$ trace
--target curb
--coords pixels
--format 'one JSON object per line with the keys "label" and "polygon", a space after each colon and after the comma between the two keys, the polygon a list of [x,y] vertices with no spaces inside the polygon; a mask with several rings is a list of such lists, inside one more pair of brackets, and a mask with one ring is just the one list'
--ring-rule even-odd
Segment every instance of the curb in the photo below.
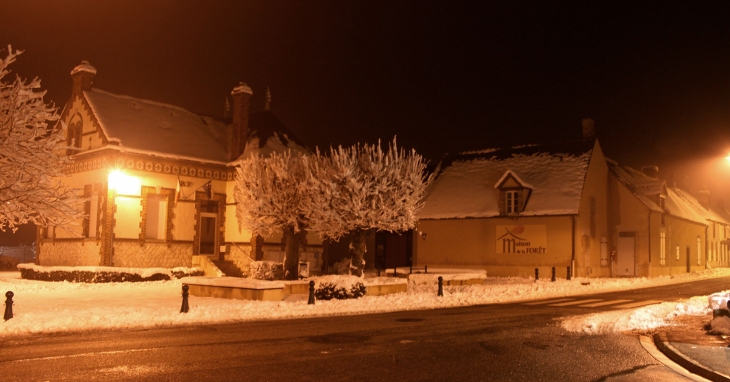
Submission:
{"label": "curb", "polygon": [[713,381],[730,382],[730,376],[725,375],[705,367],[696,362],[680,352],[670,344],[665,333],[655,333],[653,337],[654,342],[658,349],[670,359],[679,365],[683,367],[692,373]]}

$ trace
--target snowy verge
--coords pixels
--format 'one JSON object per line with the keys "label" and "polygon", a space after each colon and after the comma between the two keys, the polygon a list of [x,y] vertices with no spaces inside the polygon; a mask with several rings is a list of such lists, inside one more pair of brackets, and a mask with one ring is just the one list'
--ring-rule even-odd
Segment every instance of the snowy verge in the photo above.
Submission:
{"label": "snowy verge", "polygon": [[568,331],[589,334],[601,334],[630,331],[647,331],[671,324],[671,319],[678,316],[687,315],[705,315],[711,312],[707,296],[696,296],[682,302],[668,302],[646,306],[636,309],[619,310],[571,317],[563,319],[561,326]]}
{"label": "snowy verge", "polygon": [[[313,305],[308,305],[305,297],[287,301],[248,301],[189,296],[190,313],[180,314],[182,281],[177,280],[136,283],[89,284],[62,282],[46,282],[20,279],[18,272],[0,272],[0,293],[14,291],[13,318],[0,323],[0,338],[29,334],[113,329],[146,328],[201,324],[217,324],[263,320],[350,315],[431,309],[534,300],[649,287],[692,281],[703,278],[730,276],[730,268],[672,277],[649,279],[580,279],[573,281],[560,280],[555,282],[512,278],[489,278],[479,285],[444,287],[444,297],[437,297],[437,285],[410,286],[406,292],[381,296],[365,296],[358,299],[318,301]],[[587,333],[603,330],[623,330],[667,323],[657,318],[665,318],[672,312],[687,313],[707,309],[707,296],[692,299],[679,310],[676,303],[668,303],[617,313],[612,317],[595,317],[590,322],[588,315],[572,321],[578,332]],[[591,322],[597,329],[591,330]],[[626,320],[619,322],[625,314]]]}

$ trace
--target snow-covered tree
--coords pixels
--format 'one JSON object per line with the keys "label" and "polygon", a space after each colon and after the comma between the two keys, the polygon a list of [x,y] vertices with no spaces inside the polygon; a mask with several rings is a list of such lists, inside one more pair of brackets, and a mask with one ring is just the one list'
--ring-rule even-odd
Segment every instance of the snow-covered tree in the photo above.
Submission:
{"label": "snow-covered tree", "polygon": [[353,255],[352,262],[352,274],[362,276],[367,235],[371,230],[380,230],[398,232],[412,229],[417,221],[416,214],[423,206],[423,198],[429,179],[426,174],[426,163],[423,157],[412,150],[408,152],[398,148],[394,138],[387,151],[383,151],[380,145],[357,145],[347,148],[331,149],[328,155],[322,155],[318,152],[308,163],[307,188],[311,196],[302,212],[309,217],[310,229],[328,238],[337,239],[348,233],[355,234],[350,246]]}
{"label": "snow-covered tree", "polygon": [[18,225],[31,222],[43,226],[65,226],[76,223],[83,215],[83,200],[78,197],[78,190],[64,187],[60,179],[64,176],[63,169],[71,160],[64,154],[66,126],[62,123],[50,124],[59,118],[55,108],[43,102],[45,91],[40,91],[40,80],[36,78],[28,82],[18,77],[10,82],[3,81],[9,73],[8,67],[22,51],[14,51],[8,45],[8,54],[4,59],[0,59],[0,230],[10,229],[15,230]]}
{"label": "snow-covered tree", "polygon": [[254,156],[241,161],[238,167],[234,197],[236,201],[236,214],[239,226],[248,230],[254,235],[268,235],[281,230],[285,239],[285,250],[284,271],[286,279],[296,279],[298,275],[299,243],[299,234],[309,226],[307,216],[302,214],[301,206],[308,195],[306,187],[303,155],[287,151],[281,154],[273,153],[268,157]]}

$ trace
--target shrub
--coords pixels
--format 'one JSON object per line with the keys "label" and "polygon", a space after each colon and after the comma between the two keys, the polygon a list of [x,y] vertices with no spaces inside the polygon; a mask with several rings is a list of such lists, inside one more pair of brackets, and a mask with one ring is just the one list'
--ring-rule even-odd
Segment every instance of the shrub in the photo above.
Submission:
{"label": "shrub", "polygon": [[342,300],[350,298],[358,298],[364,296],[366,293],[366,287],[360,278],[353,276],[326,276],[321,278],[317,285],[315,287],[315,298],[319,300],[326,300],[337,299]]}
{"label": "shrub", "polygon": [[0,269],[10,269],[15,270],[20,261],[18,259],[8,256],[0,255]]}
{"label": "shrub", "polygon": [[250,268],[251,278],[255,279],[264,280],[284,280],[284,275],[283,265],[281,262],[261,261],[251,261]]}
{"label": "shrub", "polygon": [[36,280],[41,281],[59,281],[91,283],[130,282],[161,281],[190,276],[201,276],[205,273],[199,268],[175,268],[166,272],[163,270],[151,272],[141,268],[139,273],[133,272],[128,268],[123,268],[116,270],[111,267],[101,267],[97,270],[59,270],[52,267],[45,267],[32,264],[22,264],[17,267],[20,270],[22,279]]}

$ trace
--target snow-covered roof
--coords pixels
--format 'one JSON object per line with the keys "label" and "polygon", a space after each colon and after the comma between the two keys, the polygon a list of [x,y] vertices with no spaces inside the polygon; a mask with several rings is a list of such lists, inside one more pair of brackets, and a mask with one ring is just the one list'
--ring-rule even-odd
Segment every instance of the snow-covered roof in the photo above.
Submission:
{"label": "snow-covered roof", "polygon": [[[606,160],[610,170],[623,185],[637,197],[637,199],[649,209],[656,212],[662,212],[691,221],[706,224],[709,216],[709,211],[705,210],[694,197],[678,188],[667,188],[665,181],[648,176],[643,172],[626,166],[622,166],[611,160]],[[658,204],[658,195],[665,195],[665,205],[663,210]]]}
{"label": "snow-covered roof", "polygon": [[[226,145],[228,139],[226,123],[210,117],[196,115],[177,106],[126,96],[113,94],[97,89],[93,89],[83,93],[109,142],[116,142],[122,151],[132,152],[173,158],[224,164],[230,162]],[[249,119],[249,130],[247,144],[242,158],[257,154],[267,155],[274,151],[290,149],[307,153],[305,146],[291,134],[281,122],[269,111],[250,114]],[[245,91],[245,84],[237,87],[238,91]]]}
{"label": "snow-covered roof", "polygon": [[195,159],[211,162],[226,163],[228,159],[224,141],[215,139],[214,133],[223,138],[226,124],[210,118],[204,118],[176,106],[125,96],[112,94],[98,89],[93,89],[83,93],[97,118],[106,137],[112,142],[117,142],[122,150],[154,155],[158,153],[185,159]]}
{"label": "snow-covered roof", "polygon": [[493,187],[509,170],[520,180],[532,188],[532,193],[524,211],[520,212],[520,216],[532,216],[577,214],[590,160],[596,143],[591,139],[561,144],[520,146],[506,149],[494,149],[462,153],[439,164],[440,171],[427,192],[424,207],[419,214],[419,219],[434,219],[491,217],[500,216],[499,197],[500,190]]}

